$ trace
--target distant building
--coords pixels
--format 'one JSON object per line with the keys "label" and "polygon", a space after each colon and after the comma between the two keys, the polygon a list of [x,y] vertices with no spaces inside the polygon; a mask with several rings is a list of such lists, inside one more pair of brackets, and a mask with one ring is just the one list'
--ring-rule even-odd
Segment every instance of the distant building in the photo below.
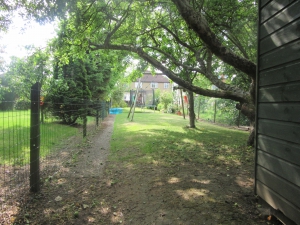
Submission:
{"label": "distant building", "polygon": [[[157,73],[154,75],[152,75],[150,71],[146,71],[141,79],[140,88],[144,90],[158,89],[162,91],[167,91],[171,92],[172,90],[172,83],[171,83],[169,78],[161,73]],[[137,81],[131,83],[130,86],[130,90],[136,90],[137,86],[138,88],[139,79],[135,80]]]}
{"label": "distant building", "polygon": [[[137,105],[140,106],[154,106],[155,104],[155,91],[160,90],[160,92],[164,91],[171,92],[173,91],[173,84],[171,83],[169,78],[161,73],[157,73],[153,76],[150,71],[145,71],[143,75],[140,79],[139,95],[137,99]],[[130,105],[134,98],[136,89],[137,89],[139,82],[139,78],[134,82],[132,82],[129,86],[129,90],[125,92],[124,93],[124,101],[129,105]]]}

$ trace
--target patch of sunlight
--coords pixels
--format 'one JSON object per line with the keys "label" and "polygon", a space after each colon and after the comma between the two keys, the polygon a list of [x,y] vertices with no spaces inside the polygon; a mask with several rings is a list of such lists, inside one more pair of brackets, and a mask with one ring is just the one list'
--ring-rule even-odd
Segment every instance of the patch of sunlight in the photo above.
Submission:
{"label": "patch of sunlight", "polygon": [[209,180],[202,180],[192,179],[192,182],[204,184],[210,184],[211,181]]}
{"label": "patch of sunlight", "polygon": [[66,179],[65,178],[61,178],[57,180],[57,184],[60,185],[66,183]]}
{"label": "patch of sunlight", "polygon": [[154,183],[153,186],[154,187],[163,186],[164,184],[162,183],[164,182],[158,181]]}
{"label": "patch of sunlight", "polygon": [[155,166],[159,165],[159,161],[155,160],[152,160],[152,164],[157,165]]}
{"label": "patch of sunlight", "polygon": [[225,156],[221,155],[220,154],[217,158],[220,160],[225,160]]}
{"label": "patch of sunlight", "polygon": [[108,179],[106,182],[106,184],[109,188],[110,187],[113,185],[114,181],[112,179]]}
{"label": "patch of sunlight", "polygon": [[185,138],[181,140],[182,142],[189,143],[194,143],[194,140],[188,139],[189,138]]}
{"label": "patch of sunlight", "polygon": [[171,177],[168,181],[168,183],[172,184],[177,183],[181,182],[180,181],[180,179],[176,177]]}
{"label": "patch of sunlight", "polygon": [[104,215],[106,215],[111,212],[110,208],[108,207],[103,207],[100,209],[100,213]]}
{"label": "patch of sunlight", "polygon": [[145,131],[140,131],[144,134],[142,135],[149,134],[147,135],[151,137],[153,135],[157,135],[157,132],[152,131],[148,130],[143,130]]}
{"label": "patch of sunlight", "polygon": [[250,178],[236,177],[235,183],[236,182],[240,187],[247,188],[252,188],[254,181],[254,179]]}
{"label": "patch of sunlight", "polygon": [[53,214],[54,211],[56,211],[52,208],[47,208],[43,210],[43,214],[47,216],[51,216],[49,215]]}
{"label": "patch of sunlight", "polygon": [[241,164],[242,163],[238,160],[233,160],[235,164],[240,166]]}
{"label": "patch of sunlight", "polygon": [[87,217],[89,223],[94,223],[95,222],[95,218],[94,218],[90,216]]}
{"label": "patch of sunlight", "polygon": [[124,216],[122,212],[123,211],[116,211],[118,212],[113,212],[112,216],[111,217],[111,221],[114,223],[119,223],[121,224],[123,222]]}
{"label": "patch of sunlight", "polygon": [[168,120],[174,120],[174,118],[172,117],[161,117],[161,119]]}
{"label": "patch of sunlight", "polygon": [[130,162],[126,164],[126,168],[132,170],[134,169],[134,164]]}
{"label": "patch of sunlight", "polygon": [[146,163],[154,161],[153,160],[152,156],[147,155],[142,157],[141,156],[140,160],[137,161],[141,162],[145,162]]}
{"label": "patch of sunlight", "polygon": [[205,189],[201,189],[192,188],[185,190],[176,190],[176,193],[180,196],[185,200],[189,200],[190,201],[195,199],[196,198],[203,196],[203,197],[206,196],[209,191]]}

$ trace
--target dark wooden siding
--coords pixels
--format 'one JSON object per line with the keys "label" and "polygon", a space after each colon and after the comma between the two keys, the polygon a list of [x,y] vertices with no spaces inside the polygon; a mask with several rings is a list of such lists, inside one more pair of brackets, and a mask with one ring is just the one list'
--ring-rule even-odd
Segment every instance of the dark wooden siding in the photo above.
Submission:
{"label": "dark wooden siding", "polygon": [[281,211],[289,218],[298,224],[300,220],[300,0],[261,0],[259,7],[259,31],[258,48],[257,107],[256,140],[256,166],[255,189],[256,193],[271,206],[275,209]]}

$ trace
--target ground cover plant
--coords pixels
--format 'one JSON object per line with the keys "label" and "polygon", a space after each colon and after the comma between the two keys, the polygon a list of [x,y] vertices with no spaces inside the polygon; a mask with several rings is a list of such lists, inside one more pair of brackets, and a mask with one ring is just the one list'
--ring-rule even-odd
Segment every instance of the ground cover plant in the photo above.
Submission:
{"label": "ground cover plant", "polygon": [[15,224],[130,224],[233,224],[280,224],[263,214],[253,192],[254,162],[254,154],[252,149],[246,146],[248,132],[219,126],[206,122],[197,122],[197,129],[191,129],[187,127],[188,121],[177,115],[136,109],[132,123],[127,117],[128,110],[124,109],[122,114],[108,116],[102,123],[101,128],[95,133],[87,138],[83,144],[75,145],[72,140],[62,152],[76,152],[76,160],[70,160],[68,164],[62,163],[55,175],[44,176],[42,189],[41,193],[28,196],[26,207],[18,206],[18,212],[11,217]]}

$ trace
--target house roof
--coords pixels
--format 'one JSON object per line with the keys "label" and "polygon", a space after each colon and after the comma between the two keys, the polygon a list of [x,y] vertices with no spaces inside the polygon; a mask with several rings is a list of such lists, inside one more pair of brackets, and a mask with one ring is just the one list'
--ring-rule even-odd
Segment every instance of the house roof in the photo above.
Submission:
{"label": "house roof", "polygon": [[[141,77],[141,82],[144,83],[152,83],[150,82],[159,83],[170,83],[169,79],[164,75],[161,73],[157,73],[154,75],[152,75],[150,71],[146,71],[145,73],[144,71],[144,75],[145,76]],[[138,79],[135,81],[137,82],[140,80]]]}

